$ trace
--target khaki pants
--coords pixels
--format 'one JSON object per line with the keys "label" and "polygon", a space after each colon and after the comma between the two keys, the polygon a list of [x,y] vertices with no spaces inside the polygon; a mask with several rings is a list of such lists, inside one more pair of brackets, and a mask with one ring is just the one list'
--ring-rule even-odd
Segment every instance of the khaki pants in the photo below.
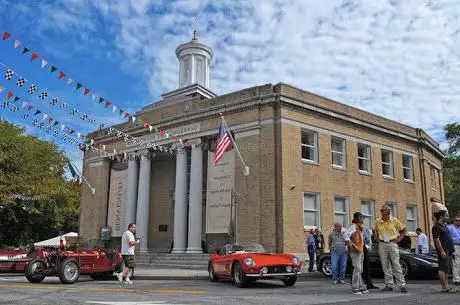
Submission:
{"label": "khaki pants", "polygon": [[363,263],[364,255],[361,251],[361,253],[357,253],[352,251],[350,251],[350,255],[352,262],[353,269],[352,280],[352,289],[355,290],[364,290],[363,279],[362,280]]}
{"label": "khaki pants", "polygon": [[452,263],[453,267],[452,269],[453,277],[453,281],[456,282],[460,282],[460,245],[455,245],[455,250],[454,254],[455,260],[454,259]]}
{"label": "khaki pants", "polygon": [[393,275],[396,279],[396,284],[400,287],[404,287],[406,284],[402,271],[401,266],[399,260],[399,249],[397,244],[393,242],[386,243],[381,241],[379,244],[379,254],[382,266],[383,271],[385,276],[385,285],[393,288],[394,284]]}

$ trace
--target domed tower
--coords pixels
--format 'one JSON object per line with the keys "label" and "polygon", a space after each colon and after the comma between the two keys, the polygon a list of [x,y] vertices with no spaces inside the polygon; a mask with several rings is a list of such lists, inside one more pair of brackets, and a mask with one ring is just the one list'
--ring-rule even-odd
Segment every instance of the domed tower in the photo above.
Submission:
{"label": "domed tower", "polygon": [[197,84],[209,90],[210,82],[210,65],[213,55],[213,50],[209,47],[201,43],[196,37],[196,31],[194,31],[193,37],[190,42],[178,46],[176,50],[176,55],[179,61],[179,88],[187,87],[193,84]]}

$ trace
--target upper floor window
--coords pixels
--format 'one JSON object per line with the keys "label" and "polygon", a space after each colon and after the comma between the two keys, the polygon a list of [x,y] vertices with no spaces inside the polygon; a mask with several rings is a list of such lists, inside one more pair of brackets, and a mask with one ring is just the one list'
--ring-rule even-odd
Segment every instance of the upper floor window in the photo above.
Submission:
{"label": "upper floor window", "polygon": [[304,197],[303,201],[304,211],[303,220],[304,218],[304,227],[308,226],[319,227],[320,225],[320,195],[317,193],[312,193],[306,192],[308,193],[304,193]]}
{"label": "upper floor window", "polygon": [[383,149],[381,150],[382,166],[382,173],[384,176],[393,177],[394,175],[393,156],[393,152],[388,150]]}
{"label": "upper floor window", "polygon": [[431,183],[432,189],[436,190],[437,188],[437,170],[434,166],[430,166],[430,173]]}
{"label": "upper floor window", "polygon": [[359,143],[358,146],[358,155],[359,171],[367,173],[371,173],[371,147],[368,145],[363,144]]}
{"label": "upper floor window", "polygon": [[348,226],[349,213],[347,212],[349,211],[348,198],[339,196],[335,196],[334,199],[334,222],[342,224],[342,227],[345,228]]}
{"label": "upper floor window", "polygon": [[331,144],[332,162],[333,166],[343,168],[347,167],[346,166],[346,143],[344,139],[339,138],[335,137],[331,137]]}
{"label": "upper floor window", "polygon": [[407,206],[406,209],[406,228],[408,232],[415,232],[418,225],[417,222],[417,207],[415,206]]}
{"label": "upper floor window", "polygon": [[302,130],[301,135],[301,150],[302,158],[303,160],[307,160],[313,162],[318,162],[318,136],[317,132],[308,130]]}
{"label": "upper floor window", "polygon": [[408,155],[402,155],[403,171],[403,175],[405,180],[412,181],[414,180],[413,173],[413,157]]}

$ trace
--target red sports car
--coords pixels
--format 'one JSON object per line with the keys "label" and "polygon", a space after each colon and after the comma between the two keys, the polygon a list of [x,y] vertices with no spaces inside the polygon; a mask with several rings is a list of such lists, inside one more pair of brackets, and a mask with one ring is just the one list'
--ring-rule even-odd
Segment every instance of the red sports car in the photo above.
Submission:
{"label": "red sports car", "polygon": [[279,279],[287,286],[292,286],[296,283],[298,275],[301,273],[301,260],[292,254],[268,253],[261,244],[253,243],[236,243],[227,245],[222,249],[218,250],[217,253],[211,255],[208,266],[209,278],[214,282],[220,279],[232,279],[237,287],[244,287],[249,283],[261,279]]}

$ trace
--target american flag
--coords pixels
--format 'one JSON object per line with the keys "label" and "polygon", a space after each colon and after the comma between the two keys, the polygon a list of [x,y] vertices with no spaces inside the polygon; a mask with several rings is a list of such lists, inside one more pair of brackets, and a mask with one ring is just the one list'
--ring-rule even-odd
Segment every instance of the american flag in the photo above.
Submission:
{"label": "american flag", "polygon": [[217,165],[221,160],[222,159],[225,152],[231,145],[231,141],[228,132],[228,130],[225,125],[223,121],[222,121],[220,126],[219,131],[217,142],[214,159],[214,164]]}

